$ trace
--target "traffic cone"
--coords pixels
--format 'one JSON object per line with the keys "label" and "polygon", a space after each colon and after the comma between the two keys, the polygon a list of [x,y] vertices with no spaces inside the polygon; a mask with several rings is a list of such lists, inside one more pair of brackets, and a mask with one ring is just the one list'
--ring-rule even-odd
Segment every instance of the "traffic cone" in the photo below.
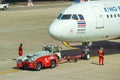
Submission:
{"label": "traffic cone", "polygon": [[29,6],[29,2],[28,3],[27,1],[26,6]]}
{"label": "traffic cone", "polygon": [[30,0],[30,6],[33,6],[33,4]]}
{"label": "traffic cone", "polygon": [[31,1],[26,3],[28,4],[25,6],[31,7],[29,6],[33,6],[33,3]]}

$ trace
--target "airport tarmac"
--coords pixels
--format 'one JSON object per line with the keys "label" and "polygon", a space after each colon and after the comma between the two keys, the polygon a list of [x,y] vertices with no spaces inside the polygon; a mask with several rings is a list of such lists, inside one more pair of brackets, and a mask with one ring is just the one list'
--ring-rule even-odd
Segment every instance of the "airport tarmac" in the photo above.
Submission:
{"label": "airport tarmac", "polygon": [[[92,48],[91,49],[91,54],[94,54],[93,57],[89,60],[81,60],[76,63],[72,62],[67,63],[59,64],[54,69],[46,68],[40,71],[24,70],[20,70],[16,68],[16,60],[15,60],[18,56],[18,55],[17,51],[20,43],[23,43],[24,54],[29,53],[34,53],[40,50],[43,43],[52,44],[58,44],[63,47],[63,52],[66,51],[70,52],[72,50],[70,50],[64,46],[63,45],[60,41],[55,40],[50,37],[48,33],[48,27],[61,11],[62,11],[67,7],[73,3],[71,2],[46,2],[48,3],[37,4],[36,6],[32,7],[26,7],[23,5],[16,5],[10,6],[10,8],[6,11],[1,11],[0,16],[0,43],[0,80],[114,80],[120,80],[120,63],[119,59],[120,55],[120,40],[113,40],[109,41],[97,42],[94,43]],[[101,66],[97,65],[98,57],[94,57],[95,54],[96,56],[97,54],[97,49],[102,45],[105,49],[105,65]]]}

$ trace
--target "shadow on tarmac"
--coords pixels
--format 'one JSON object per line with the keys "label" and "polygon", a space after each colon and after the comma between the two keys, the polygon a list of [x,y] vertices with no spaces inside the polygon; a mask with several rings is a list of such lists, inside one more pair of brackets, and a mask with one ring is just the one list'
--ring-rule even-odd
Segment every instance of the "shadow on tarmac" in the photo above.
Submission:
{"label": "shadow on tarmac", "polygon": [[[120,43],[118,42],[102,41],[98,42],[94,42],[92,46],[91,48],[90,46],[90,52],[91,56],[98,56],[98,51],[100,47],[103,47],[104,49],[104,54],[107,55],[116,54],[120,54]],[[62,52],[61,50],[62,57],[65,56],[72,56],[80,54],[81,53],[76,52],[78,51],[70,50],[63,50]],[[79,49],[82,54],[82,49],[85,48],[81,45],[77,45],[72,47],[81,48]],[[97,65],[99,64],[95,62],[91,62],[91,64]],[[13,67],[13,69],[19,70],[21,70],[16,67]],[[41,70],[48,69],[52,69],[50,68],[44,68]],[[34,71],[36,70],[30,69],[30,71]],[[17,59],[12,59],[15,60]]]}
{"label": "shadow on tarmac", "polygon": [[95,62],[91,62],[91,64],[98,65],[99,65],[99,64]]}
{"label": "shadow on tarmac", "polygon": [[[90,48],[90,52],[91,56],[97,56],[98,55],[98,51],[100,47],[103,47],[104,49],[104,55],[118,54],[120,54],[120,43],[118,42],[104,41],[101,41],[97,42],[93,42],[92,46]],[[77,55],[83,52],[84,47],[81,45],[77,45],[72,47],[81,48],[77,50],[81,51],[80,52],[80,53],[76,51],[72,50],[65,50],[61,51],[62,55],[62,56],[66,56],[71,55],[69,56]]]}

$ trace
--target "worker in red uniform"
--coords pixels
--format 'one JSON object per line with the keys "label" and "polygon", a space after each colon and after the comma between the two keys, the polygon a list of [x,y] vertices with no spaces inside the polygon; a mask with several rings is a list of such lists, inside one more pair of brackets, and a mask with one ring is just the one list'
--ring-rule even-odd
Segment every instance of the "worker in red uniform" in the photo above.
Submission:
{"label": "worker in red uniform", "polygon": [[99,65],[101,65],[101,62],[103,66],[104,64],[104,54],[103,47],[102,47],[98,50],[99,60]]}
{"label": "worker in red uniform", "polygon": [[20,57],[21,55],[22,57],[23,53],[22,42],[19,47],[18,53]]}

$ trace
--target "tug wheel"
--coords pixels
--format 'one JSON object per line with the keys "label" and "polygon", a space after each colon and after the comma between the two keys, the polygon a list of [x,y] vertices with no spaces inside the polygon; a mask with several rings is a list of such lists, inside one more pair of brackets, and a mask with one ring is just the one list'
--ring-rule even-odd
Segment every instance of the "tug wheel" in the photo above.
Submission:
{"label": "tug wheel", "polygon": [[50,68],[54,68],[56,66],[56,62],[57,61],[53,60],[52,59]]}
{"label": "tug wheel", "polygon": [[40,71],[42,67],[42,64],[41,63],[37,63],[36,68],[37,71]]}

